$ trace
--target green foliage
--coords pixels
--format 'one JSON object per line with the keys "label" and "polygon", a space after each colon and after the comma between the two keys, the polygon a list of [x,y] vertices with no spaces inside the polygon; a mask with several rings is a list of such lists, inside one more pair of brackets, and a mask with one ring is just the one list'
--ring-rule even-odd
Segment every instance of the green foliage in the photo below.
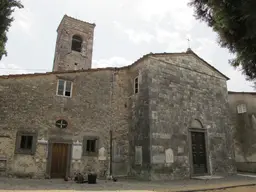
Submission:
{"label": "green foliage", "polygon": [[228,48],[228,50],[236,55],[235,59],[230,60],[231,64],[235,67],[241,66],[243,72],[247,77],[248,80],[252,80],[256,78],[256,11],[255,13],[256,1],[254,0],[190,0],[189,5],[195,8],[195,14],[196,18],[207,23],[214,31],[218,33],[219,40],[219,44],[223,47]]}
{"label": "green foliage", "polygon": [[12,16],[11,18],[11,14],[13,13],[15,7],[19,8],[23,8],[23,5],[19,2],[21,1],[13,0],[0,0],[0,60],[1,60],[3,55],[7,55],[7,52],[5,46],[8,39],[6,33],[7,35],[8,30],[11,25],[12,21],[14,20]]}

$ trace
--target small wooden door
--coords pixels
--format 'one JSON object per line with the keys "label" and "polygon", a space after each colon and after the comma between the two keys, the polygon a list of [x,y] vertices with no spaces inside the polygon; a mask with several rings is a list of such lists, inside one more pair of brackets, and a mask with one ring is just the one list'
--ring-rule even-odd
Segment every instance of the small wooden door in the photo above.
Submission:
{"label": "small wooden door", "polygon": [[203,132],[191,132],[192,142],[192,148],[193,166],[193,170],[195,175],[203,175],[207,173],[207,166],[206,155],[205,138],[205,133]]}
{"label": "small wooden door", "polygon": [[67,167],[68,149],[68,144],[58,143],[54,143],[52,146],[52,151],[51,168],[51,178],[62,178],[66,176]]}

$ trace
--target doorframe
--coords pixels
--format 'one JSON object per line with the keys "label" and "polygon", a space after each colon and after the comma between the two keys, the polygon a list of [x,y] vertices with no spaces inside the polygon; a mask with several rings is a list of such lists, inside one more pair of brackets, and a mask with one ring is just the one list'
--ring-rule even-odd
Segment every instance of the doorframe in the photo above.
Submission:
{"label": "doorframe", "polygon": [[67,159],[66,174],[65,176],[68,177],[70,176],[71,169],[71,165],[72,151],[73,140],[67,140],[59,138],[50,138],[48,142],[48,157],[46,169],[46,173],[49,178],[51,178],[51,172],[52,156],[52,150],[53,144],[57,143],[66,144],[68,145]]}
{"label": "doorframe", "polygon": [[[209,157],[208,144],[208,134],[206,129],[200,128],[189,128],[188,130],[188,134],[189,150],[189,155],[190,171],[190,177],[199,176],[203,176],[210,175],[210,166],[209,161],[210,161]],[[192,138],[191,132],[197,132],[204,133],[205,143],[205,150],[206,160],[206,164],[207,172],[204,174],[195,174],[194,172],[193,163],[192,146]]]}

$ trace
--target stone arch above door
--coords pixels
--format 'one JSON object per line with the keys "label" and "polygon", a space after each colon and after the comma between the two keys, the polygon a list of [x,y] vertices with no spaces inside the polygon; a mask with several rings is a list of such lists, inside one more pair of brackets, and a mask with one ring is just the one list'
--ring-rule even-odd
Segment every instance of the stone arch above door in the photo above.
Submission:
{"label": "stone arch above door", "polygon": [[203,125],[200,120],[196,119],[193,119],[191,123],[190,128],[199,129],[204,129]]}

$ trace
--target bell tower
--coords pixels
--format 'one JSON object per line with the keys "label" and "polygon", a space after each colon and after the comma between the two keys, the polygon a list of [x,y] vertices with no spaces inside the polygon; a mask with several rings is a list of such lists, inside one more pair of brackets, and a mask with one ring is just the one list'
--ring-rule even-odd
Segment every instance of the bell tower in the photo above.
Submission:
{"label": "bell tower", "polygon": [[95,24],[89,23],[75,19],[66,15],[65,14],[57,30],[57,38],[55,50],[54,62],[53,67],[53,71],[63,71],[76,70],[87,69],[91,68],[92,61],[93,43],[94,32]]}

